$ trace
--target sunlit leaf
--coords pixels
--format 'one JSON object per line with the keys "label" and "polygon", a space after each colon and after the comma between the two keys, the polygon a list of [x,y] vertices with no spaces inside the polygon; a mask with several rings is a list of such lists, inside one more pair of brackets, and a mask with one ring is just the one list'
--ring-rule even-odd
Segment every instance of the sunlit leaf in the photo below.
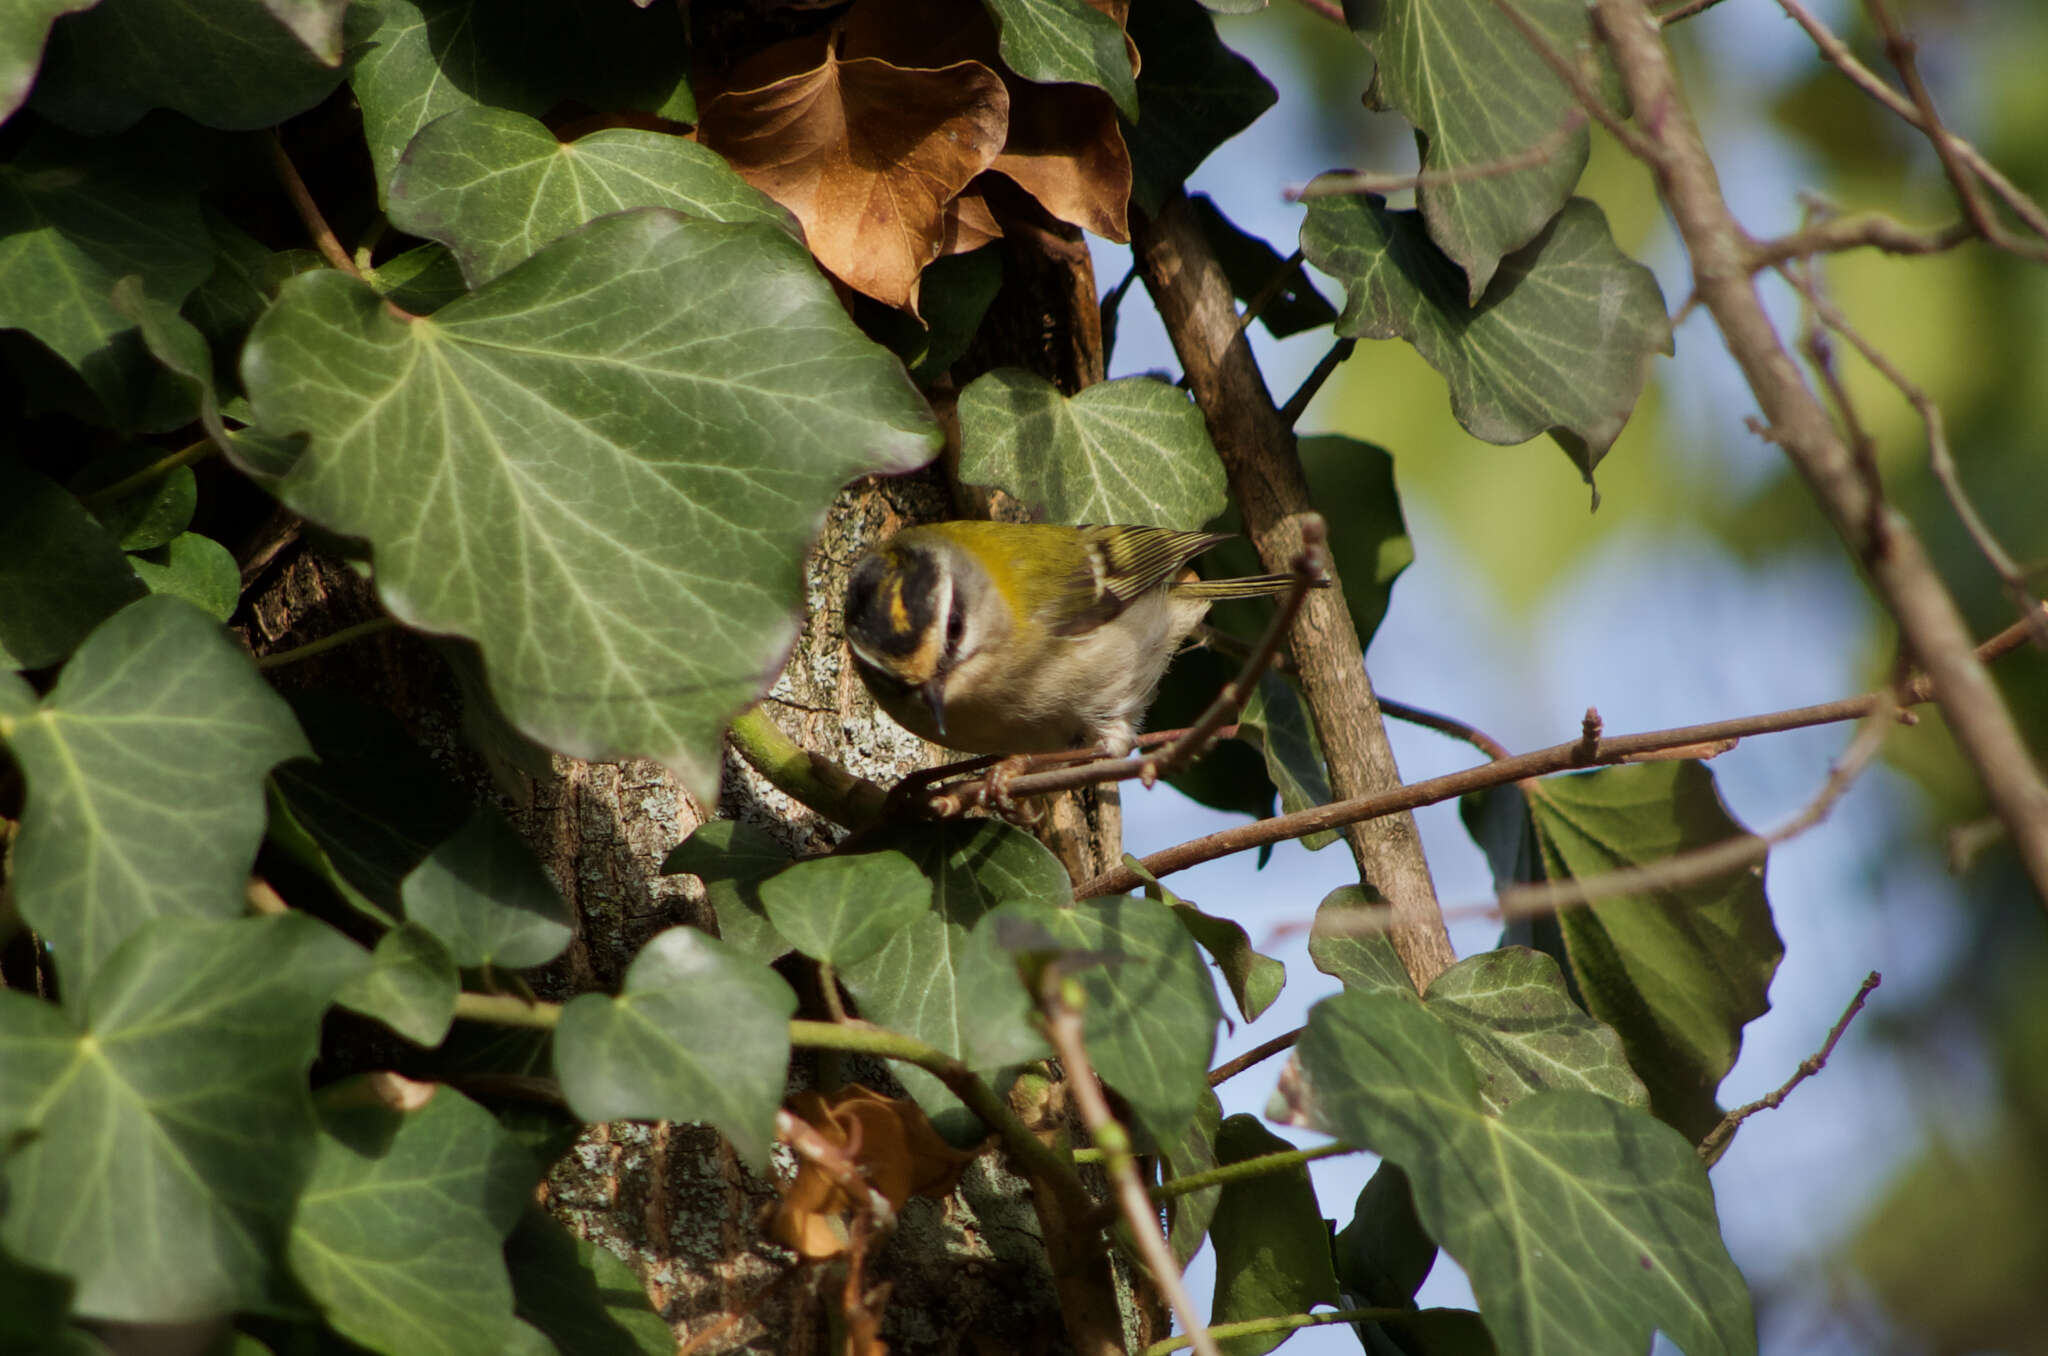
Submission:
{"label": "sunlit leaf", "polygon": [[[1377,60],[1377,76],[1366,98],[1370,107],[1400,110],[1416,125],[1425,149],[1423,169],[1439,173],[1489,168],[1487,172],[1427,184],[1416,194],[1432,240],[1468,275],[1467,301],[1478,304],[1503,257],[1533,240],[1565,204],[1587,161],[1590,137],[1581,125],[1539,163],[1504,171],[1501,164],[1557,138],[1577,111],[1575,99],[1493,0],[1353,0],[1345,6],[1352,27]],[[1594,43],[1588,7],[1577,0],[1518,0],[1518,11],[1565,60]]]}
{"label": "sunlit leaf", "polygon": [[394,225],[414,235],[440,241],[455,251],[470,287],[480,286],[564,235],[605,213],[641,206],[668,207],[685,214],[730,223],[760,222],[795,229],[786,212],[743,181],[719,155],[679,136],[628,129],[603,129],[565,144],[537,120],[510,110],[480,107],[451,112],[426,127],[411,142],[389,185],[389,212]]}
{"label": "sunlit leaf", "polygon": [[[1212,1226],[1216,1250],[1216,1277],[1211,1322],[1222,1323],[1304,1312],[1317,1305],[1336,1305],[1339,1287],[1332,1269],[1330,1236],[1305,1164],[1224,1186]],[[1239,1114],[1224,1119],[1217,1140],[1217,1159],[1224,1165],[1296,1147],[1264,1128],[1253,1116]],[[1228,1338],[1217,1343],[1226,1356],[1263,1356],[1293,1334],[1284,1331]]]}
{"label": "sunlit leaf", "polygon": [[982,0],[999,30],[1001,56],[1010,69],[1030,82],[1090,84],[1107,92],[1127,119],[1139,118],[1139,103],[1124,33],[1116,20],[1082,0]]}
{"label": "sunlit leaf", "polygon": [[262,428],[313,437],[278,489],[287,504],[331,529],[372,542],[379,595],[394,614],[420,628],[476,638],[504,714],[538,743],[582,757],[654,756],[704,800],[714,800],[724,725],[766,687],[795,634],[802,556],[836,488],[858,474],[909,469],[931,455],[939,434],[896,360],[858,335],[799,245],[774,227],[722,225],[643,208],[600,219],[427,320],[394,318],[372,289],[332,271],[295,278],[251,335],[243,370]]}
{"label": "sunlit leaf", "polygon": [[485,1110],[446,1086],[433,1091],[423,1106],[403,1112],[381,1104],[350,1105],[348,1084],[324,1093],[318,1151],[292,1226],[289,1254],[293,1271],[337,1332],[374,1350],[452,1356],[500,1350],[512,1336],[512,1291],[501,1243],[518,1219],[538,1173],[530,1159]]}
{"label": "sunlit leaf", "polygon": [[426,927],[445,944],[458,965],[523,968],[542,964],[556,957],[568,943],[572,930],[567,906],[528,845],[494,809],[480,809],[404,879],[399,891],[407,919]]}
{"label": "sunlit leaf", "polygon": [[[1697,1141],[1721,1119],[1714,1092],[1740,1052],[1743,1026],[1769,1010],[1768,989],[1784,949],[1773,924],[1760,865],[1713,880],[1656,893],[1603,899],[1558,915],[1568,956],[1588,1011],[1617,1029],[1658,1115]],[[1675,853],[1723,841],[1747,832],[1725,809],[1709,769],[1694,760],[1637,764],[1542,780],[1525,794],[1550,878],[1583,877],[1663,860]]]}
{"label": "sunlit leaf", "polygon": [[960,478],[967,483],[1000,487],[1044,511],[1049,521],[1064,523],[1131,523],[1195,531],[1218,514],[1226,502],[1224,473],[1201,414],[1184,392],[1152,378],[1136,377],[1098,383],[1069,398],[1050,383],[1021,369],[1003,367],[979,377],[961,393],[959,404],[962,444]]}
{"label": "sunlit leaf", "polygon": [[1562,1352],[1640,1356],[1660,1330],[1691,1356],[1745,1355],[1756,1350],[1755,1324],[1747,1291],[1721,1240],[1711,1187],[1693,1146],[1657,1119],[1584,1091],[1526,1096],[1497,1117],[1485,1113],[1472,1067],[1449,1030],[1415,1002],[1396,995],[1347,992],[1316,1005],[1296,1051],[1307,1107],[1321,1128],[1381,1154],[1408,1173],[1422,1225],[1466,1271],[1487,1324],[1503,1353]]}
{"label": "sunlit leaf", "polygon": [[619,997],[585,993],[565,1005],[553,1039],[556,1072],[572,1110],[586,1120],[661,1119],[709,1124],[724,1134],[742,1160],[764,1171],[789,1056],[788,1020],[796,1008],[796,995],[775,972],[702,932],[677,926],[652,937],[628,967]]}
{"label": "sunlit leaf", "polygon": [[1086,1051],[1101,1078],[1130,1103],[1140,1124],[1157,1146],[1178,1142],[1208,1089],[1207,1074],[1221,1012],[1206,968],[1191,938],[1168,906],[1152,899],[1111,897],[1062,906],[1040,901],[1017,901],[1005,906],[1004,915],[1042,930],[1068,951],[1081,953],[1071,964],[1085,996],[1082,1012]]}
{"label": "sunlit leaf", "polygon": [[1122,863],[1145,881],[1144,895],[1167,904],[1192,938],[1208,953],[1223,975],[1244,1020],[1254,1021],[1277,997],[1285,983],[1285,965],[1256,951],[1243,928],[1228,918],[1206,913],[1162,885],[1133,855],[1125,853]]}
{"label": "sunlit leaf", "polygon": [[98,623],[147,592],[112,535],[72,496],[46,477],[10,457],[0,456],[0,667],[38,670],[63,660]]}
{"label": "sunlit leaf", "polygon": [[10,118],[26,98],[35,80],[51,25],[62,15],[93,7],[100,0],[27,0],[9,7],[0,18],[0,123]]}
{"label": "sunlit leaf", "polygon": [[1219,42],[1208,14],[1192,0],[1155,0],[1134,6],[1129,30],[1142,55],[1142,69],[1135,85],[1142,115],[1123,129],[1134,169],[1133,201],[1148,212],[1157,212],[1166,199],[1216,148],[1243,130],[1276,102],[1276,90],[1251,63]]}
{"label": "sunlit leaf", "polygon": [[[978,948],[971,939],[980,920],[1006,902],[1014,900],[1062,901],[1071,896],[1071,881],[1050,851],[1026,833],[994,820],[941,821],[881,831],[862,843],[872,851],[897,851],[913,860],[933,884],[932,907],[896,933],[881,950],[839,972],[866,1019],[916,1037],[982,1067],[1043,1046],[1029,1022],[1029,1001],[1011,967],[1007,973],[985,938]],[[894,1071],[943,1133],[955,1141],[980,1134],[979,1124],[934,1076],[901,1065]]]}
{"label": "sunlit leaf", "polygon": [[69,1003],[87,991],[91,978],[122,939],[151,918],[231,917],[242,912],[245,880],[264,828],[262,776],[275,764],[308,751],[289,709],[218,626],[183,600],[152,596],[119,612],[86,639],[40,706],[16,703],[0,690],[0,731],[27,780],[28,796],[14,850],[13,892],[23,916],[53,946]]}
{"label": "sunlit leaf", "polygon": [[1336,332],[1367,339],[1405,338],[1446,378],[1454,417],[1476,437],[1499,444],[1519,443],[1546,431],[1556,438],[1588,478],[1625,423],[1645,383],[1652,355],[1672,351],[1661,292],[1652,274],[1617,249],[1600,208],[1585,199],[1572,199],[1534,239],[1504,260],[1477,304],[1468,302],[1462,272],[1430,242],[1417,212],[1388,211],[1376,194],[1312,198],[1300,241],[1309,260],[1344,283],[1347,298]]}
{"label": "sunlit leaf", "polygon": [[915,865],[899,853],[889,852],[821,857],[801,862],[759,884],[760,897],[777,932],[799,951],[837,967],[864,959],[884,947],[895,933],[930,910],[933,885]]}
{"label": "sunlit leaf", "polygon": [[3,1166],[9,1207],[0,1220],[0,1242],[24,1261],[66,1273],[76,1281],[79,1314],[118,1320],[187,1320],[265,1304],[276,1279],[298,1195],[315,1153],[315,1121],[305,1082],[317,1045],[319,1016],[341,984],[368,962],[362,950],[311,917],[287,915],[220,922],[165,917],[141,928],[75,991],[74,1019],[21,993],[0,991],[0,1137],[21,1136]]}

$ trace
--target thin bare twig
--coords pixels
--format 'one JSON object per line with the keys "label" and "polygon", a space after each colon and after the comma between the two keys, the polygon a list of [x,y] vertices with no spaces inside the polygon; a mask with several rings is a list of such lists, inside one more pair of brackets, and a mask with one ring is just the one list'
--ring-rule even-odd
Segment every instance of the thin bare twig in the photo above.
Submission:
{"label": "thin bare twig", "polygon": [[1666,26],[1694,16],[1722,2],[1721,0],[1685,0],[1669,10],[1659,12],[1655,17],[1660,26]]}
{"label": "thin bare twig", "polygon": [[[1806,32],[1824,59],[1865,92],[1914,127],[1927,132],[1921,113],[1910,98],[1897,92],[1853,55],[1846,44],[1807,9],[1801,0],[1777,0],[1781,8]],[[2029,229],[2044,240],[2048,240],[2048,213],[2017,187],[1966,140],[1948,133],[1945,139],[1952,153],[2008,207]]]}
{"label": "thin bare twig", "polygon": [[1545,34],[1524,14],[1515,0],[1493,0],[1494,7],[1516,28],[1522,39],[1574,96],[1580,106],[1638,158],[1648,159],[1650,144],[1644,136],[1619,117],[1576,64],[1552,45]]}
{"label": "thin bare twig", "polygon": [[1755,271],[1792,259],[1869,247],[1894,255],[1923,255],[1944,252],[1979,236],[1975,227],[1963,220],[1935,230],[1918,232],[1884,214],[1872,212],[1821,219],[1791,234],[1750,244],[1750,267]]}
{"label": "thin bare twig", "polygon": [[1403,174],[1360,172],[1335,172],[1322,175],[1310,184],[1286,190],[1284,196],[1292,202],[1324,197],[1368,193],[1384,196],[1405,191],[1416,191],[1511,174],[1546,164],[1564,149],[1588,121],[1584,110],[1574,107],[1556,129],[1521,150],[1493,160],[1438,170],[1419,171]]}
{"label": "thin bare twig", "polygon": [[1238,318],[1238,329],[1242,331],[1256,320],[1270,304],[1287,290],[1289,279],[1298,273],[1305,259],[1305,250],[1297,249],[1273,274],[1247,302],[1244,310]]}
{"label": "thin bare twig", "polygon": [[1815,287],[1810,277],[1797,276],[1782,266],[1777,271],[1798,290],[1820,320],[1856,348],[1860,355],[1908,401],[1922,422],[1928,441],[1930,468],[1975,546],[1996,574],[2023,619],[2031,622],[2035,643],[2048,648],[2048,619],[2034,603],[2025,572],[2005,549],[1979,513],[1964,487],[1946,435],[1944,417],[1938,404],[1848,322],[1846,316]]}
{"label": "thin bare twig", "polygon": [[1209,1087],[1213,1088],[1266,1060],[1292,1047],[1306,1028],[1299,1027],[1273,1038],[1216,1068],[1208,1074]]}
{"label": "thin bare twig", "polygon": [[1424,727],[1471,744],[1492,759],[1496,760],[1512,756],[1511,752],[1497,740],[1463,721],[1383,696],[1381,703],[1383,712],[1394,719]]}
{"label": "thin bare twig", "polygon": [[1298,424],[1308,406],[1340,364],[1348,358],[1356,348],[1356,338],[1344,337],[1336,340],[1280,409],[1279,418],[1289,429]]}
{"label": "thin bare twig", "polygon": [[1962,615],[1908,519],[1874,497],[1849,449],[1784,348],[1747,269],[1749,243],[1721,191],[1718,173],[1690,113],[1657,27],[1638,0],[1594,0],[1596,20],[1647,138],[1646,162],[1655,173],[1659,192],[1687,248],[1696,289],[1759,403],[1769,428],[1900,627],[1903,644],[1926,670],[1948,724],[2011,838],[2043,907],[2048,909],[2048,784],[2022,738],[2009,707],[1974,652]]}
{"label": "thin bare twig", "polygon": [[1111,1182],[1138,1251],[1195,1350],[1205,1356],[1221,1356],[1189,1294],[1160,1224],[1159,1214],[1137,1170],[1128,1133],[1115,1118],[1087,1056],[1082,1036],[1081,987],[1056,963],[1047,967],[1041,988],[1040,1005],[1045,1032],[1064,1069],[1075,1104],[1094,1143],[1104,1151],[1103,1169]]}
{"label": "thin bare twig", "polygon": [[[1580,768],[1638,761],[1686,746],[1728,747],[1741,738],[1862,718],[1895,700],[1890,689],[1827,703],[1699,725],[1599,739],[1590,759],[1583,738],[1385,791],[1264,820],[1201,837],[1155,853],[1138,863],[1150,874],[1159,878],[1227,855],[1373,817],[1407,811],[1532,777]],[[1076,899],[1124,893],[1143,883],[1143,877],[1120,865],[1076,886]],[[2021,646],[2031,634],[2029,622],[2016,622],[1980,646],[1977,653],[1986,662]],[[1930,700],[1931,682],[1922,674],[1901,684],[1895,701],[1902,707]],[[1027,790],[1035,794],[1048,788],[1034,785]]]}
{"label": "thin bare twig", "polygon": [[274,130],[265,134],[265,142],[275,173],[318,250],[331,267],[360,279],[361,272],[325,220],[303,179],[283,147],[281,140]]}
{"label": "thin bare twig", "polygon": [[1881,975],[1873,970],[1867,976],[1817,1052],[1801,1062],[1794,1074],[1780,1087],[1762,1098],[1731,1111],[1704,1137],[1698,1147],[1699,1155],[1711,1167],[1723,1154],[1742,1123],[1760,1111],[1777,1108],[1801,1082],[1821,1071],[1851,1022],[1862,1009],[1867,998],[1881,983]]}

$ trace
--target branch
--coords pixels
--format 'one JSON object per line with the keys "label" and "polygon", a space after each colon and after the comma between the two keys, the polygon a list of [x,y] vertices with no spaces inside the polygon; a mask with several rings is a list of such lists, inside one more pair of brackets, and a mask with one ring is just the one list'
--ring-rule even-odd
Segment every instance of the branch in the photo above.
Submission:
{"label": "branch", "polygon": [[1762,1098],[1731,1111],[1704,1137],[1697,1149],[1701,1157],[1710,1168],[1724,1154],[1741,1124],[1759,1111],[1777,1108],[1801,1082],[1821,1071],[1852,1020],[1861,1011],[1868,996],[1881,982],[1881,975],[1873,970],[1866,977],[1848,1006],[1829,1033],[1821,1049],[1801,1062],[1794,1074],[1780,1087]]}
{"label": "branch", "polygon": [[1081,987],[1056,964],[1046,968],[1040,1000],[1044,1029],[1064,1069],[1079,1113],[1095,1144],[1106,1152],[1103,1167],[1111,1181],[1138,1252],[1195,1350],[1205,1356],[1221,1356],[1197,1312],[1161,1228],[1159,1216],[1138,1173],[1127,1131],[1114,1117],[1082,1044]]}
{"label": "branch", "polygon": [[758,704],[735,718],[730,731],[733,748],[749,766],[784,794],[840,825],[857,830],[881,818],[889,796],[878,785],[848,772],[830,759],[799,747]]}
{"label": "branch", "polygon": [[[1846,45],[1797,0],[1777,0],[1781,7],[1808,35],[1824,58],[1866,93],[1923,133],[1929,131],[1920,111],[1909,97],[1899,94],[1854,56]],[[1998,196],[2019,219],[2038,236],[2048,241],[2048,215],[1965,139],[1945,133],[1945,140],[1952,154]]]}
{"label": "branch", "polygon": [[1414,191],[1511,174],[1546,164],[1567,146],[1575,134],[1587,125],[1584,111],[1574,107],[1556,129],[1519,151],[1498,159],[1445,169],[1399,174],[1348,172],[1324,174],[1308,185],[1286,190],[1283,196],[1290,201],[1301,201],[1313,198],[1371,193],[1383,196],[1404,191]]}
{"label": "branch", "polygon": [[[1370,818],[1406,811],[1528,778],[1581,768],[1643,760],[1700,745],[1723,750],[1741,738],[1863,718],[1895,698],[1888,690],[1832,702],[1705,724],[1595,740],[1578,739],[1386,791],[1263,820],[1193,840],[1144,858],[1139,864],[1152,875],[1161,877],[1230,854]],[[1145,883],[1137,873],[1121,865],[1076,886],[1077,899],[1122,893]],[[2006,628],[1979,648],[1978,655],[1987,662],[2020,646],[2030,634],[2030,622],[2022,621]],[[1902,707],[1930,700],[1928,678],[1920,675],[1901,685],[1896,701]]]}
{"label": "branch", "polygon": [[1291,1048],[1298,1040],[1305,1028],[1299,1027],[1273,1038],[1210,1071],[1207,1077],[1208,1085],[1213,1088],[1271,1057]]}
{"label": "branch", "polygon": [[2043,905],[2048,908],[2048,791],[2001,696],[1972,650],[1964,621],[1907,520],[1874,495],[1846,446],[1778,338],[1748,275],[1749,242],[1721,195],[1716,171],[1685,104],[1654,22],[1638,0],[1596,0],[1596,15],[1648,142],[1647,160],[1691,259],[1695,286],[1768,419],[1772,438],[1784,450],[1899,624],[1905,646],[1926,670],[1957,742],[1975,769],[1995,812],[2005,822]]}
{"label": "branch", "polygon": [[1934,231],[1916,232],[1889,216],[1873,212],[1824,219],[1789,235],[1751,244],[1749,265],[1754,272],[1792,259],[1869,247],[1894,255],[1923,255],[1944,252],[1977,237],[1978,231],[1967,222],[1956,222]]}
{"label": "branch", "polygon": [[[1313,509],[1292,433],[1273,401],[1244,334],[1238,330],[1231,287],[1183,196],[1175,194],[1154,217],[1134,214],[1133,251],[1224,465],[1248,534],[1269,570],[1284,570],[1300,549],[1302,524]],[[1399,786],[1398,774],[1339,579],[1336,587],[1309,595],[1289,639],[1308,705],[1325,748],[1332,785],[1340,797],[1362,796]],[[1398,816],[1345,834],[1362,878],[1372,880],[1392,903],[1398,924],[1390,937],[1418,990],[1454,960],[1413,819]],[[1026,777],[1011,786],[1021,794]]]}

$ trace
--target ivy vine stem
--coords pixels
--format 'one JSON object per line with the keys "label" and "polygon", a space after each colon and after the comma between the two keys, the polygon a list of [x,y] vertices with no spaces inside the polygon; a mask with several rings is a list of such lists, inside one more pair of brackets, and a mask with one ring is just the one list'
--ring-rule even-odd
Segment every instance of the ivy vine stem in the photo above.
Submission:
{"label": "ivy vine stem", "polygon": [[1249,1180],[1290,1169],[1324,1158],[1362,1152],[1360,1147],[1343,1142],[1335,1142],[1307,1149],[1288,1150],[1248,1158],[1213,1169],[1177,1177],[1149,1188],[1154,1203],[1161,1203],[1203,1189]]}
{"label": "ivy vine stem", "polygon": [[[1224,1340],[1240,1337],[1292,1331],[1310,1327],[1353,1322],[1395,1322],[1414,1317],[1416,1311],[1390,1308],[1358,1308],[1322,1313],[1298,1313],[1213,1325],[1208,1330],[1211,1336]],[[1191,1346],[1190,1339],[1183,1334],[1141,1348],[1137,1356],[1164,1356]]]}
{"label": "ivy vine stem", "polygon": [[90,509],[98,509],[153,484],[177,469],[202,460],[215,450],[216,444],[207,436],[178,449],[140,469],[105,486],[80,493],[79,500]]}
{"label": "ivy vine stem", "polygon": [[390,616],[380,616],[342,629],[303,645],[257,657],[256,665],[259,669],[268,670],[303,661],[351,643],[359,639],[396,627],[398,623]]}

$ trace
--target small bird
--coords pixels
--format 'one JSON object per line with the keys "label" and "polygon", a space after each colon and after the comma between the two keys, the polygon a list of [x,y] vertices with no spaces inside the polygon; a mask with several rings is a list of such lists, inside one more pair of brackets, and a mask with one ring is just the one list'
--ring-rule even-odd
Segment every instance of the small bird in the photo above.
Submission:
{"label": "small bird", "polygon": [[845,628],[856,666],[878,704],[904,727],[927,739],[967,753],[1018,754],[1096,748],[1118,757],[1132,748],[1141,719],[1170,660],[1217,600],[1277,595],[1292,586],[1288,574],[1202,581],[1186,566],[1228,536],[1141,526],[1065,526],[953,521],[902,530],[863,559],[852,573],[845,604]]}

